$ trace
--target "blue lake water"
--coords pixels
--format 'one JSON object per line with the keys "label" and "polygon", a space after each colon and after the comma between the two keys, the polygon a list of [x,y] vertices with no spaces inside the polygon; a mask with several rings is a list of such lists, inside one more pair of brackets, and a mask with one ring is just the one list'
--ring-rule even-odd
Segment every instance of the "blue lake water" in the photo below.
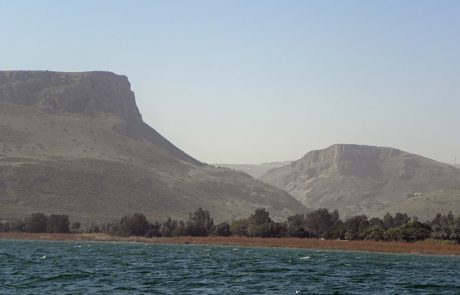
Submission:
{"label": "blue lake water", "polygon": [[315,250],[180,245],[160,245],[125,243],[79,242],[19,241],[0,241],[0,294],[460,294],[460,257],[383,254],[356,252],[335,252]]}

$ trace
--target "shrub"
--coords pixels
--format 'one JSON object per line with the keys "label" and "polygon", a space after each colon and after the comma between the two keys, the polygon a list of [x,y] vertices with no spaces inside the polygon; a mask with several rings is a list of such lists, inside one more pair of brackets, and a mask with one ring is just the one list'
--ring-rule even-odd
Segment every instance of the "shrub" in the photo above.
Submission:
{"label": "shrub", "polygon": [[26,232],[39,233],[46,232],[47,230],[47,219],[48,219],[46,215],[42,213],[34,213],[29,217],[25,219],[25,222],[24,229]]}
{"label": "shrub", "polygon": [[69,225],[70,224],[68,215],[50,215],[47,221],[47,232],[54,233],[68,233],[70,232]]}

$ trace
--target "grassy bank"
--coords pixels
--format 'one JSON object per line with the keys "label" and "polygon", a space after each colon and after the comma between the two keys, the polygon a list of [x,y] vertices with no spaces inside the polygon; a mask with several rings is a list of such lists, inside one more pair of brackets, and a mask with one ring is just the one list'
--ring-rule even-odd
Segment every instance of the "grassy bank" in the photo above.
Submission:
{"label": "grassy bank", "polygon": [[375,252],[401,253],[422,254],[460,255],[460,245],[453,244],[432,240],[410,243],[375,241],[352,241],[330,240],[310,239],[288,238],[259,238],[237,237],[185,237],[163,238],[123,237],[112,236],[105,234],[85,233],[79,234],[21,233],[11,233],[0,233],[0,239],[39,240],[57,240],[80,241],[109,241],[132,242],[167,244],[194,244],[217,245],[248,246],[279,247],[295,248],[314,249],[337,250],[362,251]]}

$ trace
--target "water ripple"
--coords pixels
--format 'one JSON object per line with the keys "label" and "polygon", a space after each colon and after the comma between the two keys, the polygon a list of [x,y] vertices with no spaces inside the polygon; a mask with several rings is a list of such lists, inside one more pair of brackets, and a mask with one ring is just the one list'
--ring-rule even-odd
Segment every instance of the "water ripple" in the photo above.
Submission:
{"label": "water ripple", "polygon": [[382,294],[460,294],[460,257],[379,254],[350,252],[333,252],[312,250],[256,248],[239,247],[237,251],[232,247],[181,245],[152,245],[144,244],[25,241],[0,241],[0,294],[35,294],[39,293],[78,294],[96,293],[101,294],[361,294],[365,293]]}

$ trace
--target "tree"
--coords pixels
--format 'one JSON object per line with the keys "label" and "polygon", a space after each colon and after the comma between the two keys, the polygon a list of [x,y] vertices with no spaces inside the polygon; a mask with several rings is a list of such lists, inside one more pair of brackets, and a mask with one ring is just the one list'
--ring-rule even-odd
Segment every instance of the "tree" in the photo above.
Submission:
{"label": "tree", "polygon": [[150,227],[150,223],[149,223],[144,215],[140,213],[136,213],[130,216],[125,216],[121,219],[117,230],[117,234],[123,236],[142,236],[146,234]]}
{"label": "tree", "polygon": [[272,236],[272,226],[273,222],[270,217],[268,211],[264,208],[259,208],[255,210],[254,214],[251,215],[248,220],[248,228],[247,226],[248,235],[252,237],[268,237]]}
{"label": "tree", "polygon": [[358,215],[360,216],[354,216],[347,220],[346,223],[347,230],[346,235],[346,239],[351,240],[355,240],[364,239],[365,235],[365,231],[369,228],[369,223],[367,219],[367,216],[363,215]]}
{"label": "tree", "polygon": [[393,216],[389,213],[387,212],[384,217],[383,220],[384,225],[386,229],[393,228],[394,226],[394,221]]}
{"label": "tree", "polygon": [[161,227],[160,223],[156,222],[152,224],[151,223],[150,229],[147,231],[146,236],[150,238],[155,237],[161,237],[160,229]]}
{"label": "tree", "polygon": [[374,217],[369,220],[369,225],[373,227],[384,228],[385,228],[384,222],[379,218],[375,217]]}
{"label": "tree", "polygon": [[70,224],[68,215],[57,215],[51,214],[53,215],[50,215],[47,221],[47,232],[54,233],[68,233],[70,232],[69,225]]}
{"label": "tree", "polygon": [[215,226],[213,233],[214,235],[219,236],[230,236],[231,234],[230,226],[228,223],[224,222],[225,223],[221,223]]}
{"label": "tree", "polygon": [[203,210],[202,208],[198,208],[192,215],[191,213],[189,217],[190,225],[190,234],[193,236],[207,236],[212,232],[214,224],[212,219],[208,210]]}
{"label": "tree", "polygon": [[368,228],[364,230],[363,237],[361,237],[367,240],[376,240],[376,241],[380,240],[384,240],[386,236],[384,222],[380,218],[374,217],[369,220],[369,226]]}
{"label": "tree", "polygon": [[311,236],[309,232],[305,229],[305,219],[304,215],[300,214],[296,214],[296,215],[289,216],[287,219],[287,235],[291,237],[305,238]]}
{"label": "tree", "polygon": [[241,237],[250,235],[248,233],[248,223],[249,225],[248,219],[238,219],[240,220],[233,221],[230,226],[230,228],[232,235],[240,236]]}
{"label": "tree", "polygon": [[39,233],[48,231],[47,230],[47,219],[48,219],[46,215],[42,213],[33,213],[30,217],[26,218],[24,228],[26,232]]}
{"label": "tree", "polygon": [[409,223],[410,221],[410,219],[407,214],[397,213],[396,213],[393,220],[394,220],[394,227],[400,227],[404,225]]}
{"label": "tree", "polygon": [[387,231],[388,239],[392,240],[401,241],[412,242],[420,240],[424,240],[430,237],[431,229],[429,225],[415,221],[413,221],[403,226],[396,228],[392,228]]}
{"label": "tree", "polygon": [[173,236],[177,226],[177,221],[170,218],[169,218],[161,225],[160,232],[161,236],[164,237],[171,237]]}
{"label": "tree", "polygon": [[325,237],[331,232],[338,222],[339,218],[338,210],[334,210],[331,214],[328,209],[322,208],[309,213],[306,217],[306,225],[308,230],[313,234],[318,237]]}
{"label": "tree", "polygon": [[78,222],[73,222],[71,226],[72,233],[73,232],[78,232],[81,226],[82,225]]}

